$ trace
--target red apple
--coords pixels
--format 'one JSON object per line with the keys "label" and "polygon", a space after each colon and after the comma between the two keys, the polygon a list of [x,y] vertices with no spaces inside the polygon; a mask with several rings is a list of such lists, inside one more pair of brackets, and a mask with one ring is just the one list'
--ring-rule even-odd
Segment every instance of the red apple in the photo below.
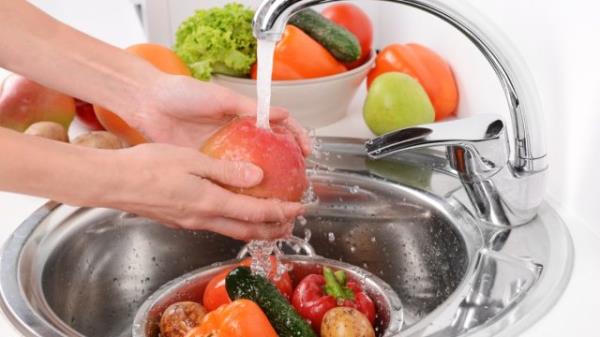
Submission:
{"label": "red apple", "polygon": [[43,86],[20,75],[12,74],[4,79],[0,91],[0,126],[10,128],[19,131],[23,131],[29,127],[33,123],[41,121],[49,121],[59,123],[67,130],[75,115],[75,104],[73,98],[56,91]]}
{"label": "red apple", "polygon": [[98,120],[95,113],[93,105],[87,102],[75,98],[76,111],[77,117],[87,128],[94,131],[98,131],[105,130]]}
{"label": "red apple", "polygon": [[271,130],[256,127],[255,118],[244,117],[233,120],[209,138],[201,149],[202,152],[214,158],[229,160],[250,162],[260,167],[263,171],[263,179],[260,184],[251,188],[228,188],[233,191],[260,198],[275,198],[286,201],[300,201],[308,183],[305,171],[305,163],[301,148],[296,141],[294,135],[286,128],[277,124],[271,125]]}

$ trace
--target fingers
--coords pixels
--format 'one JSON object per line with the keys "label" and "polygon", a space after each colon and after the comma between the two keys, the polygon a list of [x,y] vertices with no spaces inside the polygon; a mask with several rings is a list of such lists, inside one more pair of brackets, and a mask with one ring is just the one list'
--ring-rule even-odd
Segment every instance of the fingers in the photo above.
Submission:
{"label": "fingers", "polygon": [[282,223],[291,221],[297,216],[303,213],[304,209],[303,205],[299,203],[285,202],[274,199],[261,199],[234,193],[217,186],[215,186],[214,191],[212,195],[219,199],[219,215],[230,218],[254,223],[269,222],[278,222]]}
{"label": "fingers", "polygon": [[[256,116],[257,112],[257,102],[253,99],[243,95],[238,94],[233,92],[229,92],[226,101],[231,106],[225,110],[225,114],[229,115],[238,116]],[[285,120],[289,116],[289,112],[285,109],[281,107],[270,107],[269,117],[270,121],[275,122],[280,122]]]}
{"label": "fingers", "polygon": [[161,224],[166,227],[172,229],[201,230],[207,230],[239,240],[249,241],[250,240],[265,240],[276,239],[290,236],[293,231],[293,222],[281,223],[253,223],[232,219],[220,217],[214,217],[210,218],[199,218],[197,222],[182,224],[161,221]]}
{"label": "fingers", "polygon": [[193,174],[213,180],[225,185],[236,187],[245,188],[251,187],[257,185],[263,179],[263,173],[261,168],[251,163],[236,161],[220,160],[211,158],[207,156],[200,155],[202,159],[193,164]]}
{"label": "fingers", "polygon": [[270,109],[269,117],[270,121],[274,122],[278,122],[283,121],[289,118],[289,114],[288,110],[282,107],[276,107],[272,106]]}
{"label": "fingers", "polygon": [[293,226],[291,222],[281,224],[275,223],[252,223],[226,218],[213,218],[206,220],[206,225],[205,229],[230,237],[235,239],[248,241],[253,239],[262,240],[267,240],[280,238],[289,235]]}
{"label": "fingers", "polygon": [[298,121],[291,117],[289,117],[282,122],[294,135],[303,152],[304,156],[307,157],[311,154],[312,148],[312,141],[307,131]]}

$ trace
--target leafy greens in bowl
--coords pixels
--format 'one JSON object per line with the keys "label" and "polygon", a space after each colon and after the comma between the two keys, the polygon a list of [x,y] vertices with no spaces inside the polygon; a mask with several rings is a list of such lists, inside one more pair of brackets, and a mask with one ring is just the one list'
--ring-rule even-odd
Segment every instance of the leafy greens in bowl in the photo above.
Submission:
{"label": "leafy greens in bowl", "polygon": [[252,33],[252,23],[254,11],[238,3],[229,3],[222,7],[218,7],[197,11],[180,25],[176,33],[176,39],[174,48],[176,53],[189,67],[194,77],[203,80],[209,80],[212,73],[216,73],[240,77],[249,76],[252,65],[256,62],[256,49],[257,43]]}

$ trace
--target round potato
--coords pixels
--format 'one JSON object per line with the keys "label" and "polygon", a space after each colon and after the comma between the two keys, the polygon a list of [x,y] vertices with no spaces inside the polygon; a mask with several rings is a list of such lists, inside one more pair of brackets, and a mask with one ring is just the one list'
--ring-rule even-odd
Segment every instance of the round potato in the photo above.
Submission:
{"label": "round potato", "polygon": [[204,317],[207,313],[206,309],[201,305],[194,302],[187,301],[185,302],[177,302],[168,307],[161,316],[160,329],[161,337],[183,337],[187,335],[189,331],[200,325]]}
{"label": "round potato", "polygon": [[321,337],[375,337],[375,332],[373,327],[365,315],[353,308],[347,307],[337,307],[328,311],[323,318],[321,326]]}
{"label": "round potato", "polygon": [[26,134],[45,138],[63,142],[69,142],[68,135],[64,127],[60,124],[55,122],[47,121],[42,121],[31,124],[24,132]]}
{"label": "round potato", "polygon": [[111,133],[106,131],[93,131],[81,135],[77,137],[71,142],[72,144],[101,149],[119,149],[123,147],[123,145],[118,137]]}

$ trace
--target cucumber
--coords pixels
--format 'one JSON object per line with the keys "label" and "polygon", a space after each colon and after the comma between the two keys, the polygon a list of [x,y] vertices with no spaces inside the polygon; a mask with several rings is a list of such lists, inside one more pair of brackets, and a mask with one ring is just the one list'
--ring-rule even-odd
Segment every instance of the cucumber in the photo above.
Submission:
{"label": "cucumber", "polygon": [[288,302],[274,285],[262,276],[252,274],[250,268],[246,267],[238,267],[229,273],[226,278],[225,285],[229,296],[233,299],[248,299],[258,304],[264,312],[280,337],[317,337],[309,324],[298,314],[292,305]]}
{"label": "cucumber", "polygon": [[358,40],[355,35],[343,27],[326,18],[314,10],[309,8],[301,11],[290,18],[289,23],[299,28],[323,46],[338,60],[344,62],[352,62],[358,60],[361,55],[361,48]]}

